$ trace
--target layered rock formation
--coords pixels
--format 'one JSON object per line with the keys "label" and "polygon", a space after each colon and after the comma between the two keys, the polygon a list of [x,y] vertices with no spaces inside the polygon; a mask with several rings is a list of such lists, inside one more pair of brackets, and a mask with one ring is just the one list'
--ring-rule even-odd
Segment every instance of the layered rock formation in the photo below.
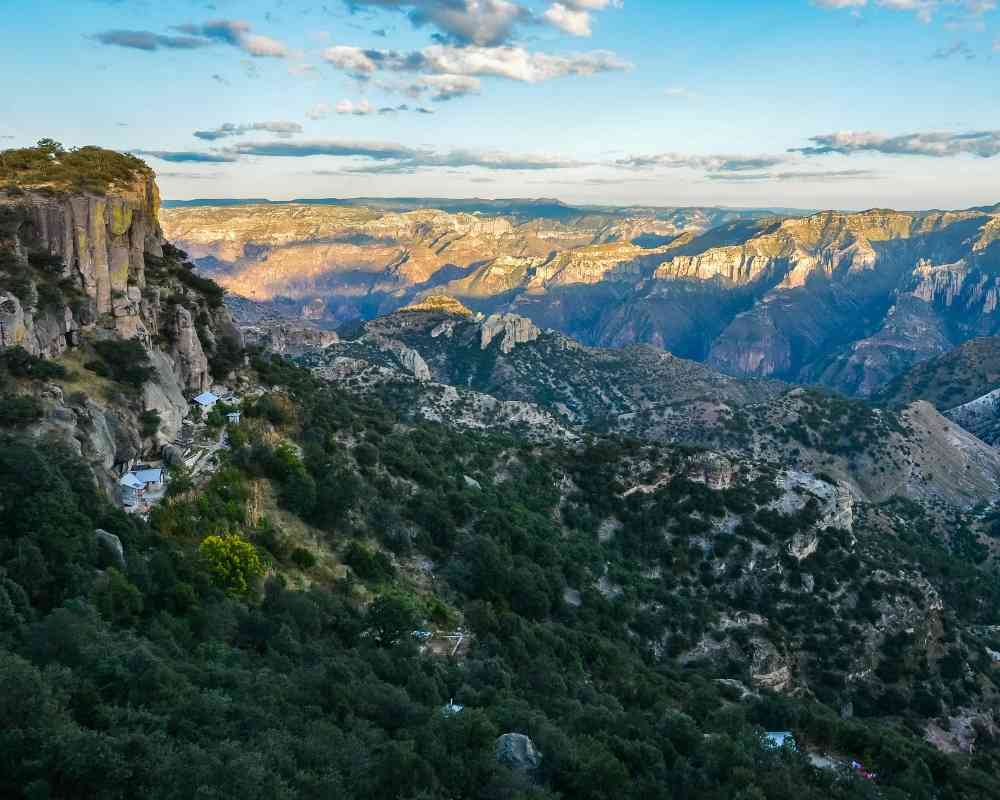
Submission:
{"label": "layered rock formation", "polygon": [[996,271],[1000,218],[996,209],[909,213],[877,209],[859,213],[824,212],[806,217],[751,216],[740,218],[678,210],[635,209],[580,213],[524,210],[508,217],[426,210],[384,212],[366,207],[289,206],[169,210],[168,227],[200,259],[199,264],[237,293],[270,304],[273,312],[307,313],[321,325],[384,314],[426,295],[447,293],[482,314],[515,313],[595,346],[650,344],[686,358],[705,361],[728,374],[820,383],[867,397],[906,369],[971,337],[1000,333],[1000,275]]}
{"label": "layered rock formation", "polygon": [[130,283],[141,288],[145,285],[144,260],[146,252],[161,256],[162,233],[158,222],[159,194],[155,181],[150,174],[137,177],[131,185],[116,187],[113,194],[102,196],[88,194],[60,196],[31,192],[22,195],[0,193],[0,213],[6,221],[0,234],[25,259],[29,252],[43,251],[63,261],[62,277],[77,279],[86,295],[94,301],[96,314],[112,312],[112,297],[124,294]]}

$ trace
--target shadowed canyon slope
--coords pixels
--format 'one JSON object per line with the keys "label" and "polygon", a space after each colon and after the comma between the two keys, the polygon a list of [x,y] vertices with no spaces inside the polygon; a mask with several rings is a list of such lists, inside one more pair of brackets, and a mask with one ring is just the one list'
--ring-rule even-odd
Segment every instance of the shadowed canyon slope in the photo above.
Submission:
{"label": "shadowed canyon slope", "polygon": [[729,374],[819,383],[852,393],[870,395],[909,367],[974,337],[997,333],[1000,213],[995,208],[948,212],[824,212],[801,218],[711,209],[573,209],[559,204],[513,205],[499,209],[471,204],[459,212],[420,208],[414,202],[383,209],[359,206],[288,204],[170,208],[162,213],[166,234],[191,254],[199,267],[237,295],[255,302],[244,309],[312,319],[328,327],[392,311],[423,295],[446,293],[481,312],[512,311],[592,345],[652,344],[682,357],[707,362]]}
{"label": "shadowed canyon slope", "polygon": [[755,458],[826,476],[862,502],[884,502],[895,496],[967,508],[994,498],[1000,471],[1000,453],[920,401],[895,410],[875,408],[866,402],[764,380],[739,380],[720,374],[708,366],[679,358],[645,345],[614,349],[586,347],[554,331],[542,331],[526,318],[511,314],[475,315],[455,300],[434,296],[392,314],[343,329],[340,339],[301,357],[320,377],[363,393],[385,394],[415,417],[475,429],[508,429],[538,440],[574,440],[587,430],[627,435],[642,440],[713,449],[736,461]]}

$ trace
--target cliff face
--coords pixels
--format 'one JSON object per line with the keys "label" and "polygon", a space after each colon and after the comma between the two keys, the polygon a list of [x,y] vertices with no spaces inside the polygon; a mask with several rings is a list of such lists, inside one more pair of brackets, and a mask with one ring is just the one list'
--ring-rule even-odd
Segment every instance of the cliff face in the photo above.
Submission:
{"label": "cliff face", "polygon": [[[58,195],[32,191],[0,194],[0,247],[23,266],[48,258],[47,272],[83,295],[73,308],[48,308],[22,306],[13,343],[23,345],[30,353],[51,357],[59,355],[72,345],[78,330],[106,314],[113,319],[116,332],[127,339],[147,335],[141,313],[142,290],[146,287],[145,254],[162,257],[162,233],[158,222],[159,194],[152,176],[138,176],[130,186],[118,188],[104,196],[90,194]],[[7,314],[17,314],[9,304]]]}
{"label": "cliff face", "polygon": [[[131,186],[119,188],[107,196],[83,195],[57,197],[31,192],[21,196],[0,194],[0,211],[17,226],[14,232],[15,244],[23,255],[40,250],[63,259],[63,277],[79,279],[85,293],[94,301],[97,314],[110,313],[113,296],[123,294],[130,284],[145,287],[145,252],[161,256],[162,232],[158,221],[159,195],[155,180],[150,176],[140,176]],[[9,234],[11,225],[7,225],[5,233]]]}
{"label": "cliff face", "polygon": [[[153,176],[141,173],[125,185],[119,183],[102,193],[22,189],[0,192],[0,348],[19,346],[33,356],[72,363],[71,373],[85,372],[83,365],[100,342],[139,341],[146,353],[151,374],[138,393],[70,399],[54,382],[32,388],[46,414],[32,429],[36,435],[54,433],[75,444],[105,482],[111,483],[107,471],[173,440],[189,408],[187,397],[211,387],[210,354],[218,352],[224,340],[239,341],[239,336],[221,302],[208,303],[196,276],[188,277],[177,252],[167,247],[158,221],[159,195]],[[156,434],[143,436],[139,417],[144,411],[157,411],[160,421]]]}

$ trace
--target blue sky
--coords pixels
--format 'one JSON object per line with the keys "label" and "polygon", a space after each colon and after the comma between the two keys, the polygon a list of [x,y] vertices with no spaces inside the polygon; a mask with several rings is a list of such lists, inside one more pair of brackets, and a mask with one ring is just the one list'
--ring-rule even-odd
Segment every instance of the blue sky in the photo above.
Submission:
{"label": "blue sky", "polygon": [[811,0],[686,2],[682,0],[227,0],[164,3],[145,0],[15,0],[4,20],[8,46],[0,51],[0,93],[9,101],[0,121],[0,146],[24,145],[48,135],[70,145],[94,144],[141,153],[158,172],[164,197],[449,196],[551,196],[576,203],[834,207],[959,207],[1000,202],[1000,11],[993,0]]}

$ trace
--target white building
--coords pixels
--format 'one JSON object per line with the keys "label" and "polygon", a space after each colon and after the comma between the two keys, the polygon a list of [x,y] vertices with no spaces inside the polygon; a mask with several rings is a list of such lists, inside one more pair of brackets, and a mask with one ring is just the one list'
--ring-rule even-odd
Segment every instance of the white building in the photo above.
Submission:
{"label": "white building", "polygon": [[159,468],[132,470],[121,477],[119,483],[122,501],[125,506],[137,506],[148,488],[158,489],[163,483],[163,470]]}
{"label": "white building", "polygon": [[137,505],[146,486],[131,472],[126,474],[120,479],[119,484],[123,505],[128,506]]}
{"label": "white building", "polygon": [[206,413],[212,410],[220,398],[211,391],[207,391],[195,397],[192,402],[199,407]]}

